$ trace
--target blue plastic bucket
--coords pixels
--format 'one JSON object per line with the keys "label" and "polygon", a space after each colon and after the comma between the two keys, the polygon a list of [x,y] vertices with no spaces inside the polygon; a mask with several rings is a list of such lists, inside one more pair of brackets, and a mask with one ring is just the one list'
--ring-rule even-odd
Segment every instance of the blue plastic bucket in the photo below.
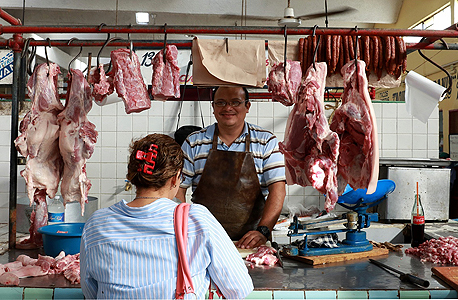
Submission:
{"label": "blue plastic bucket", "polygon": [[61,224],[54,224],[42,227],[38,229],[38,232],[42,234],[43,238],[43,243],[45,254],[49,256],[55,257],[62,251],[64,251],[66,255],[71,254],[76,254],[80,252],[80,247],[81,237],[83,229],[85,223],[63,223]]}

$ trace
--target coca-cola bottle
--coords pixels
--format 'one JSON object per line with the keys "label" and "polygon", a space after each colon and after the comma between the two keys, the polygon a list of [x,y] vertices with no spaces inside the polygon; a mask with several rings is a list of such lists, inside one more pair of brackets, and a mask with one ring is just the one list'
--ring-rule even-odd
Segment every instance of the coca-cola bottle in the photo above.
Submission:
{"label": "coca-cola bottle", "polygon": [[414,197],[415,199],[412,211],[411,226],[411,247],[417,247],[425,241],[424,228],[425,230],[425,221],[424,210],[420,200],[420,196],[417,192]]}

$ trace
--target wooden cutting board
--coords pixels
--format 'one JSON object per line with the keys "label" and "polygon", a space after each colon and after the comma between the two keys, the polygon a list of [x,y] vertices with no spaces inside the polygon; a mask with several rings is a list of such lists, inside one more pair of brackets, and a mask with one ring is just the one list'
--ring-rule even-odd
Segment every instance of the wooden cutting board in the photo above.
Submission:
{"label": "wooden cutting board", "polygon": [[433,273],[456,290],[458,291],[458,267],[434,267],[431,269]]}
{"label": "wooden cutting board", "polygon": [[363,252],[353,253],[336,254],[316,256],[291,256],[285,255],[282,251],[282,256],[283,256],[300,261],[313,265],[319,265],[328,263],[339,262],[358,259],[379,256],[388,254],[390,250],[383,248],[375,248],[371,250]]}

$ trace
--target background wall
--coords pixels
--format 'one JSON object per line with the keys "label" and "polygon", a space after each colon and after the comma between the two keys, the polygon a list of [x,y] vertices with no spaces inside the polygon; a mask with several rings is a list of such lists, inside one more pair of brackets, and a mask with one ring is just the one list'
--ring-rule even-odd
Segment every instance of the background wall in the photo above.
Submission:
{"label": "background wall", "polygon": [[[136,193],[132,190],[125,191],[125,176],[127,167],[128,145],[133,138],[138,138],[153,132],[173,135],[177,125],[177,117],[180,103],[176,101],[165,102],[153,101],[151,109],[137,114],[126,115],[124,109],[124,104],[120,102],[101,107],[95,104],[87,118],[96,125],[99,135],[93,156],[89,160],[87,164],[87,174],[93,185],[88,195],[99,198],[99,208],[107,207],[123,199],[130,201]],[[380,157],[425,158],[438,158],[438,131],[439,121],[437,108],[426,125],[407,114],[404,102],[386,102],[374,101],[373,105],[377,121],[379,137]],[[283,141],[286,122],[291,108],[278,103],[267,101],[253,102],[247,118],[248,122],[257,124],[273,132],[278,137],[279,141]],[[9,149],[11,117],[6,115],[1,115],[0,123],[0,223],[8,223],[9,175]],[[305,207],[315,205],[323,210],[325,198],[312,187],[287,186],[287,195],[284,206],[284,213],[288,212],[288,207],[295,207],[299,204]],[[201,126],[200,114],[198,103],[202,108],[205,125],[209,125],[215,121],[210,102],[184,102],[179,125],[196,125]],[[18,166],[18,199],[26,196],[25,182],[19,173],[25,166]],[[336,211],[345,210],[337,206]]]}

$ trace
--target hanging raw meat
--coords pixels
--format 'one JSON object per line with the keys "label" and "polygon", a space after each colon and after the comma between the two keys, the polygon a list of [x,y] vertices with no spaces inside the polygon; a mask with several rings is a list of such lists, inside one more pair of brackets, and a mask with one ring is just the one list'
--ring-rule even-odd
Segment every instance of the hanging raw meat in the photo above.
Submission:
{"label": "hanging raw meat", "polygon": [[114,86],[119,97],[123,99],[125,106],[125,110],[127,114],[134,112],[139,112],[151,108],[151,102],[140,69],[140,64],[136,54],[128,49],[121,48],[111,52],[111,60],[113,65],[114,79]]}
{"label": "hanging raw meat", "polygon": [[91,89],[82,72],[78,70],[71,69],[71,76],[69,76],[69,83],[65,109],[59,114],[58,119],[60,126],[59,144],[60,150],[64,163],[64,168],[62,176],[61,193],[64,200],[64,205],[68,202],[78,201],[81,205],[81,213],[83,216],[85,204],[88,202],[88,192],[91,186],[91,181],[87,178],[86,169],[86,162],[92,155],[97,138],[98,133],[95,129],[95,125],[87,119],[87,114],[92,109]]}
{"label": "hanging raw meat", "polygon": [[32,214],[30,231],[31,235],[30,238],[22,242],[20,246],[24,248],[32,248],[42,244],[41,234],[37,233],[37,229],[47,224],[47,215],[46,194],[51,198],[55,196],[60,181],[63,168],[63,162],[59,150],[59,127],[57,116],[64,108],[61,103],[58,97],[57,82],[57,77],[60,72],[59,66],[53,63],[48,64],[44,63],[36,67],[34,72],[27,83],[28,94],[32,102],[31,110],[26,115],[20,125],[20,135],[15,141],[16,148],[27,160],[26,167],[21,173],[25,180],[27,185],[27,190],[31,205],[36,203],[36,209]]}
{"label": "hanging raw meat", "polygon": [[286,173],[286,180],[289,185],[296,184],[303,186],[312,186],[326,196],[325,208],[328,212],[333,209],[338,199],[337,188],[337,159],[339,155],[339,139],[336,133],[330,130],[324,112],[324,91],[327,72],[327,67],[326,63],[315,63],[315,68],[313,65],[308,68],[306,75],[299,90],[298,99],[289,116],[286,127],[285,140],[279,144],[280,150],[285,155]]}
{"label": "hanging raw meat", "polygon": [[160,50],[154,57],[152,61],[153,74],[152,77],[152,95],[155,100],[165,100],[169,98],[180,98],[180,90],[179,75],[180,69],[177,61],[178,51],[176,45],[167,45],[165,59],[164,61],[163,50]]}
{"label": "hanging raw meat", "polygon": [[89,84],[93,85],[92,95],[94,98],[94,100],[100,103],[109,95],[113,93],[114,89],[113,78],[112,76],[106,76],[105,71],[102,63],[97,67],[91,68],[89,79]]}
{"label": "hanging raw meat", "polygon": [[293,105],[296,101],[298,89],[301,83],[302,74],[300,62],[296,61],[287,60],[286,67],[286,71],[285,73],[284,63],[279,63],[273,66],[273,67],[269,74],[267,83],[269,92],[272,92],[272,100],[277,101],[287,106]]}
{"label": "hanging raw meat", "polygon": [[377,186],[379,165],[378,142],[375,116],[368,90],[368,84],[365,72],[365,61],[357,60],[357,69],[354,61],[351,61],[342,68],[342,72],[344,81],[344,92],[342,98],[342,105],[336,110],[330,126],[333,131],[337,132],[340,138],[340,153],[338,161],[338,176],[339,194],[343,192],[347,183],[354,189],[360,189],[367,188],[367,192],[370,194],[374,192]]}

